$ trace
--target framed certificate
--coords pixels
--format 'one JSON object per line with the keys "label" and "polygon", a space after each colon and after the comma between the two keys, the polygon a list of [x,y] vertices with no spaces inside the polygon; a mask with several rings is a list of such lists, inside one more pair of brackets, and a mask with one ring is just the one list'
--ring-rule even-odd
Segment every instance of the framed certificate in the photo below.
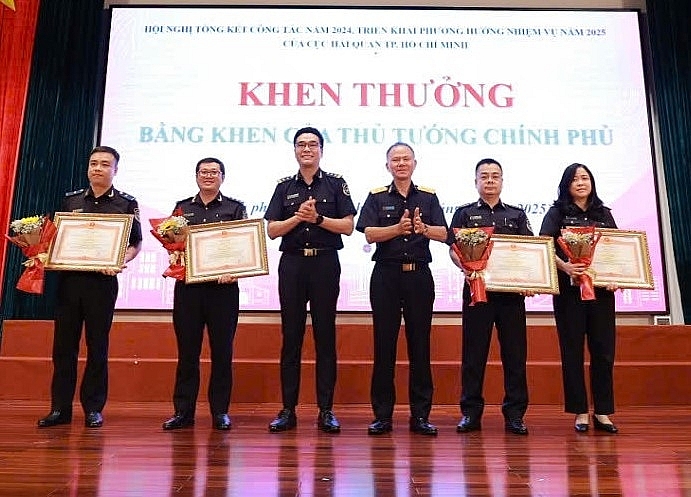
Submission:
{"label": "framed certificate", "polygon": [[120,270],[123,264],[133,221],[133,214],[105,214],[56,212],[54,218],[57,233],[49,248],[48,257],[45,268],[52,270],[64,270],[97,271],[109,269]]}
{"label": "framed certificate", "polygon": [[231,274],[239,278],[269,274],[264,223],[263,219],[251,219],[216,223],[202,224],[189,226],[187,248],[185,252],[186,274],[186,282],[191,283],[215,280],[220,276],[226,274]]}
{"label": "framed certificate", "polygon": [[602,234],[595,248],[590,268],[593,274],[593,284],[600,287],[614,284],[621,288],[646,289],[653,289],[654,285],[646,233],[641,231],[632,231],[612,229],[598,229]]}
{"label": "framed certificate", "polygon": [[554,257],[554,239],[550,237],[542,237],[511,235],[494,235],[490,237],[494,244],[484,272],[486,289],[490,291],[509,292],[531,291],[536,293],[559,294],[556,264]]}

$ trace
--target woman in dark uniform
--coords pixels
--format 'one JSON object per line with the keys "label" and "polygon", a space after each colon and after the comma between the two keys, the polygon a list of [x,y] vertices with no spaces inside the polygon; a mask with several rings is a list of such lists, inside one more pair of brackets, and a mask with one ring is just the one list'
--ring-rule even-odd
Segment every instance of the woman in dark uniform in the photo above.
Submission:
{"label": "woman in dark uniform", "polygon": [[[583,274],[586,268],[583,263],[571,263],[557,243],[556,252],[560,294],[553,297],[554,312],[560,345],[565,403],[565,411],[576,415],[574,427],[577,432],[586,432],[589,427],[588,403],[584,371],[584,342],[587,343],[590,359],[590,385],[594,411],[594,428],[611,433],[619,431],[607,416],[614,412],[613,385],[613,367],[615,352],[615,305],[614,292],[618,288],[613,285],[603,288],[595,288],[595,300],[581,301],[579,285],[571,285],[571,278]],[[559,238],[562,228],[578,226],[594,226],[600,228],[617,228],[610,211],[597,195],[594,178],[590,170],[585,165],[574,163],[566,168],[559,183],[558,197],[543,219],[539,234]]]}

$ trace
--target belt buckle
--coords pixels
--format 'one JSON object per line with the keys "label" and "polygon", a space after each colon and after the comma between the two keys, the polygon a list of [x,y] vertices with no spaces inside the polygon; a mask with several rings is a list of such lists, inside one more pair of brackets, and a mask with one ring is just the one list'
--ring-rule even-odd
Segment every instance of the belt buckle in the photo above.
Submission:
{"label": "belt buckle", "polygon": [[403,263],[402,266],[402,271],[405,272],[415,271],[416,269],[416,264],[414,263]]}
{"label": "belt buckle", "polygon": [[303,249],[302,249],[304,258],[305,257],[312,257],[317,255],[317,249],[313,248],[305,248]]}

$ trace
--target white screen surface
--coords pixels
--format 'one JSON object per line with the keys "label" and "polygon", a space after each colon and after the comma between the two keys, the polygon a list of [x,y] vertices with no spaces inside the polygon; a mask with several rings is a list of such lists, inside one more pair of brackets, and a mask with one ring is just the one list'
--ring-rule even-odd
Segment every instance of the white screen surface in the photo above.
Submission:
{"label": "white screen surface", "polygon": [[[121,276],[120,309],[170,309],[173,281],[161,278],[169,258],[150,233],[148,219],[169,215],[177,201],[197,193],[194,170],[197,160],[210,156],[221,158],[227,168],[222,193],[243,201],[251,218],[262,218],[278,179],[297,173],[292,144],[293,132],[307,124],[319,128],[325,136],[322,169],[344,175],[358,210],[370,190],[392,181],[385,168],[385,150],[396,141],[408,142],[415,150],[418,163],[413,182],[436,189],[449,221],[456,207],[477,199],[473,169],[479,159],[492,156],[504,166],[503,202],[525,207],[536,235],[565,167],[574,161],[587,164],[594,174],[599,195],[611,209],[620,228],[647,231],[656,291],[617,291],[618,311],[662,312],[666,309],[656,196],[637,16],[635,12],[277,8],[114,8],[112,17],[101,140],[122,154],[115,185],[139,199],[144,239],[142,252]],[[359,232],[343,239],[340,311],[369,311],[369,279],[373,249]],[[462,273],[450,262],[446,245],[431,241],[436,291],[435,311],[459,311],[461,306]],[[241,280],[241,307],[245,310],[278,310],[277,271],[279,240],[269,241],[270,275]],[[528,311],[552,311],[550,295],[527,299]]]}

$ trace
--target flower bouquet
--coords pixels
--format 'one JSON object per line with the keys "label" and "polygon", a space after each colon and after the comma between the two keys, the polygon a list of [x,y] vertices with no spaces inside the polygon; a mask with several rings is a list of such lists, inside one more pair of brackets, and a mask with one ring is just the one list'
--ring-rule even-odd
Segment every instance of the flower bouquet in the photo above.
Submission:
{"label": "flower bouquet", "polygon": [[10,222],[10,228],[13,234],[12,236],[5,235],[8,240],[19,247],[28,259],[22,263],[26,268],[18,281],[16,288],[27,293],[42,294],[44,287],[45,266],[48,256],[48,251],[51,241],[55,238],[57,230],[52,221],[44,216],[37,215],[23,218]]}
{"label": "flower bouquet", "polygon": [[601,232],[595,230],[594,226],[587,227],[575,227],[565,228],[561,230],[561,236],[556,240],[567,256],[570,263],[581,263],[586,266],[586,270],[583,274],[572,278],[572,284],[580,286],[580,292],[581,300],[595,300],[595,295],[592,277],[593,275],[590,266],[592,262],[595,248],[601,236]]}
{"label": "flower bouquet", "polygon": [[167,218],[153,219],[149,220],[152,227],[151,233],[157,238],[168,252],[169,256],[169,267],[164,271],[163,276],[167,276],[180,280],[185,280],[185,259],[186,239],[188,228],[188,221],[180,211],[175,211],[173,215]]}
{"label": "flower bouquet", "polygon": [[471,306],[479,302],[487,302],[484,277],[484,271],[493,246],[491,239],[494,227],[480,227],[478,228],[454,228],[455,242],[451,245],[452,249],[459,258],[463,269],[466,275],[466,279],[469,285],[471,297]]}

